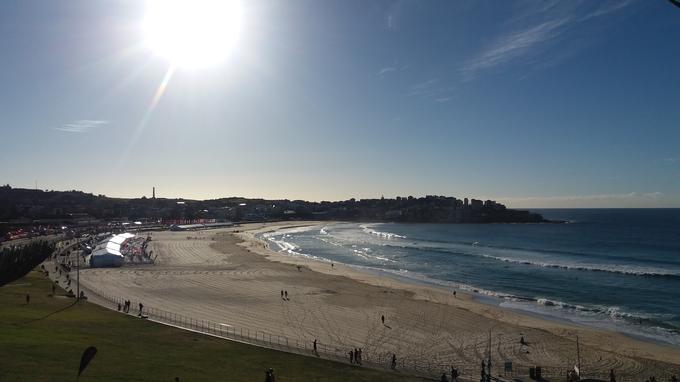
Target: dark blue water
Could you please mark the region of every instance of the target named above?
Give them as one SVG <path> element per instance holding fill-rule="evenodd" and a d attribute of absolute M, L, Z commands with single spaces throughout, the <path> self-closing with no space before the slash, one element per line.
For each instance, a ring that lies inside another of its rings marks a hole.
<path fill-rule="evenodd" d="M 396 224 L 392 223 L 376 224 L 340 223 L 280 231 L 264 235 L 275 248 L 295 256 L 304 256 L 386 271 L 399 276 L 490 296 L 500 305 L 614 330 L 680 345 L 680 209 L 563 209 L 559 210 L 535 210 L 547 218 L 565 220 L 568 224 Z"/>

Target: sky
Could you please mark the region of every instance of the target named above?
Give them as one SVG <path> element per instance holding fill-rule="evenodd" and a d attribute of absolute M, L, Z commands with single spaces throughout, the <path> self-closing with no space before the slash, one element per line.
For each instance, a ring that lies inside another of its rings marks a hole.
<path fill-rule="evenodd" d="M 514 207 L 680 207 L 680 9 L 663 0 L 476 1 L 242 0 L 237 32 L 227 45 L 217 42 L 221 60 L 206 67 L 182 67 L 150 45 L 145 22 L 149 9 L 143 1 L 63 0 L 58 1 L 10 0 L 0 4 L 0 183 L 20 187 L 82 191 L 117 197 L 148 197 L 155 185 L 157 197 L 201 199 L 235 196 L 319 200 L 434 195 L 494 199 Z"/>

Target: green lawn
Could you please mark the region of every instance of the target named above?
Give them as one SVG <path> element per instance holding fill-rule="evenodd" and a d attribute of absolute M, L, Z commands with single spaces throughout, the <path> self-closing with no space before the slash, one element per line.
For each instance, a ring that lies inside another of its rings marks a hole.
<path fill-rule="evenodd" d="M 98 353 L 81 377 L 80 381 L 173 381 L 176 376 L 182 381 L 264 381 L 264 370 L 269 367 L 275 368 L 277 382 L 296 381 L 422 381 L 417 378 L 358 368 L 345 364 L 284 353 L 208 337 L 124 315 L 89 303 L 73 304 L 74 300 L 63 296 L 50 297 L 52 283 L 38 272 L 31 272 L 26 277 L 0 288 L 0 381 L 75 381 L 82 350 L 91 345 L 97 347 Z M 30 293 L 30 304 L 26 305 L 24 297 Z"/>

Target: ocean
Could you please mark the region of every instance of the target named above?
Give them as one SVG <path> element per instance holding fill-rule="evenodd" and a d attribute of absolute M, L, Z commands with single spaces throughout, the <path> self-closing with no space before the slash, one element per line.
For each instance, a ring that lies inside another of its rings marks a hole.
<path fill-rule="evenodd" d="M 262 234 L 272 249 L 288 254 L 322 261 L 342 263 L 382 275 L 448 288 L 468 291 L 484 302 L 560 320 L 623 332 L 630 335 L 680 346 L 680 209 L 537 209 L 546 219 L 567 221 L 563 224 L 411 224 L 389 223 L 329 223 L 313 227 L 293 228 Z"/>

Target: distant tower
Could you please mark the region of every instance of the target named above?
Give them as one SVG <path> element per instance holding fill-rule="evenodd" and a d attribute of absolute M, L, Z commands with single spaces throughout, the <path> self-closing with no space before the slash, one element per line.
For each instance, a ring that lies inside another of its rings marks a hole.
<path fill-rule="evenodd" d="M 152 199 L 155 199 L 155 185 L 152 189 Z"/>
<path fill-rule="evenodd" d="M 464 206 L 466 206 L 466 208 L 469 204 L 469 202 L 468 198 L 464 198 Z"/>

